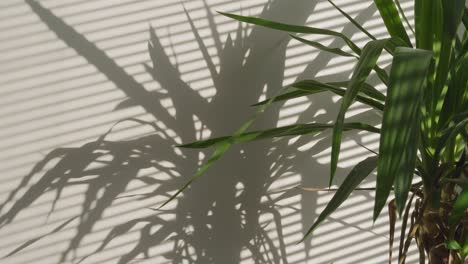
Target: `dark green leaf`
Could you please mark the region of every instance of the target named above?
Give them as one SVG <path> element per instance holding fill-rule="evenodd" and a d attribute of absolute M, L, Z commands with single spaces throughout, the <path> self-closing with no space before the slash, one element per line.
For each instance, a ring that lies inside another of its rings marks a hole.
<path fill-rule="evenodd" d="M 377 7 L 387 29 L 391 37 L 397 37 L 405 41 L 408 47 L 412 47 L 410 40 L 403 25 L 401 20 L 396 6 L 393 0 L 374 0 L 374 2 Z"/>
<path fill-rule="evenodd" d="M 336 94 L 341 96 L 345 96 L 346 92 L 347 91 L 331 84 L 326 84 L 322 83 L 312 80 L 304 80 L 306 81 L 301 81 L 296 83 L 292 85 L 291 86 L 297 89 L 305 91 L 314 91 L 317 89 L 325 89 L 330 91 Z M 358 101 L 368 105 L 382 111 L 384 107 L 382 103 L 361 95 L 358 92 L 355 99 Z M 365 87 L 364 83 L 362 83 L 360 87 Z M 351 82 L 348 82 L 347 85 L 351 85 Z"/>
<path fill-rule="evenodd" d="M 332 144 L 330 180 L 329 184 L 331 185 L 336 171 L 340 151 L 345 114 L 348 108 L 349 108 L 356 98 L 360 89 L 368 77 L 371 71 L 376 65 L 378 59 L 384 47 L 388 41 L 388 38 L 383 40 L 378 40 L 367 43 L 363 50 L 359 60 L 354 70 L 353 75 L 344 96 L 343 97 L 340 109 L 335 124 L 333 131 Z"/>
<path fill-rule="evenodd" d="M 428 51 L 406 48 L 397 48 L 393 60 L 382 123 L 382 132 L 380 140 L 379 155 L 379 164 L 377 172 L 377 187 L 374 211 L 374 222 L 385 204 L 394 182 L 395 186 L 396 204 L 400 215 L 404 207 L 410 187 L 414 171 L 417 155 L 418 140 L 420 124 L 420 115 L 421 111 L 420 106 L 421 99 L 424 92 L 424 85 L 432 57 L 432 52 Z"/>
<path fill-rule="evenodd" d="M 290 87 L 294 87 L 298 86 L 303 87 L 298 90 L 293 91 L 282 94 L 274 98 L 274 102 L 282 101 L 297 98 L 314 94 L 326 91 L 329 91 L 341 96 L 344 96 L 345 90 L 339 87 L 348 87 L 350 81 L 340 82 L 321 83 L 314 80 L 305 80 L 290 85 Z M 380 110 L 383 110 L 383 105 L 375 100 L 384 101 L 386 96 L 372 86 L 366 83 L 364 83 L 361 88 L 356 100 Z M 271 99 L 267 99 L 253 105 L 254 106 L 262 105 Z"/>
<path fill-rule="evenodd" d="M 270 129 L 267 130 L 255 131 L 243 133 L 237 136 L 228 136 L 204 140 L 182 145 L 178 146 L 184 148 L 205 148 L 226 142 L 232 143 L 231 144 L 271 138 L 290 136 L 304 135 L 321 132 L 327 129 L 333 128 L 334 124 L 309 123 L 311 124 L 299 124 Z M 344 130 L 363 130 L 379 134 L 380 130 L 367 124 L 359 123 L 346 123 L 344 126 Z"/>
<path fill-rule="evenodd" d="M 344 16 L 354 25 L 364 33 L 370 38 L 373 40 L 376 40 L 376 38 L 364 28 L 357 22 L 348 14 L 345 12 L 330 0 L 327 1 L 332 5 Z"/>
<path fill-rule="evenodd" d="M 370 157 L 359 163 L 352 169 L 338 189 L 333 197 L 322 212 L 314 223 L 309 229 L 302 240 L 303 241 L 308 238 L 317 227 L 332 213 L 345 201 L 356 187 L 376 168 L 378 159 L 375 155 L 374 157 Z"/>
<path fill-rule="evenodd" d="M 269 28 L 283 31 L 288 32 L 300 33 L 313 34 L 327 35 L 334 36 L 341 38 L 355 53 L 359 55 L 361 51 L 359 47 L 352 41 L 348 37 L 341 33 L 325 29 L 303 26 L 293 25 L 276 22 L 263 19 L 259 18 L 242 16 L 238 15 L 225 13 L 221 12 L 217 12 L 220 14 L 231 18 L 240 21 L 261 26 Z"/>
<path fill-rule="evenodd" d="M 464 9 L 464 12 L 463 16 L 462 21 L 465 27 L 465 30 L 468 30 L 468 9 L 466 6 Z"/>
<path fill-rule="evenodd" d="M 381 101 L 385 101 L 386 96 L 381 92 L 379 91 L 374 87 L 366 83 L 365 83 L 361 86 L 360 91 L 360 92 L 373 99 L 379 100 Z M 344 81 L 346 82 L 329 82 L 328 84 L 337 86 L 342 87 L 348 87 L 350 82 L 348 81 Z"/>
<path fill-rule="evenodd" d="M 412 32 L 414 35 L 415 33 L 415 32 L 410 23 L 407 17 L 406 16 L 404 11 L 403 8 L 402 8 L 399 0 L 395 0 L 395 2 L 401 15 L 405 21 L 408 27 Z"/>
<path fill-rule="evenodd" d="M 458 28 L 461 22 L 463 16 L 463 12 L 465 4 L 465 0 L 452 0 L 450 1 L 442 1 L 443 21 L 443 31 L 436 72 L 436 78 L 434 84 L 434 91 L 432 95 L 433 99 L 432 110 L 435 113 L 440 111 L 439 107 L 442 105 L 444 99 L 443 92 L 447 82 L 451 67 L 454 58 L 453 54 L 454 50 L 454 46 Z"/>
<path fill-rule="evenodd" d="M 308 40 L 303 38 L 292 35 L 289 35 L 293 38 L 303 43 L 321 50 L 325 51 L 342 56 L 349 57 L 357 57 L 357 56 L 350 53 L 344 51 L 338 48 L 331 48 L 323 45 L 315 41 Z"/>

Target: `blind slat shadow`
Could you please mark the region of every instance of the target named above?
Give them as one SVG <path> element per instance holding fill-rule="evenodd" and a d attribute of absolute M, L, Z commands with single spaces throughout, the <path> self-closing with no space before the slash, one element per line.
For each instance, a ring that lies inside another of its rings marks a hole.
<path fill-rule="evenodd" d="M 32 10 L 56 36 L 118 87 L 128 98 L 117 105 L 115 111 L 138 105 L 166 127 L 132 118 L 123 121 L 154 127 L 154 134 L 123 141 L 112 141 L 107 139 L 113 128 L 98 138 L 79 147 L 59 148 L 47 154 L 9 195 L 0 208 L 0 213 L 12 204 L 0 217 L 0 227 L 13 222 L 16 216 L 47 192 L 55 192 L 55 198 L 48 213 L 52 215 L 63 193 L 70 185 L 86 185 L 76 233 L 60 256 L 60 263 L 71 259 L 83 264 L 92 261 L 93 255 L 105 250 L 113 240 L 140 226 L 138 240 L 129 251 L 117 256 L 119 263 L 128 263 L 141 257 L 151 258 L 150 248 L 167 242 L 173 247 L 172 252 L 162 255 L 173 263 L 240 263 L 242 250 L 249 250 L 255 263 L 289 263 L 287 247 L 292 243 L 286 242 L 278 203 L 301 194 L 297 189 L 291 189 L 276 197 L 271 196 L 273 183 L 288 173 L 301 175 L 300 185 L 326 185 L 327 180 L 311 176 L 326 171 L 326 165 L 318 163 L 312 156 L 328 148 L 327 138 L 315 136 L 303 137 L 292 143 L 287 139 L 262 141 L 236 147 L 229 153 L 179 199 L 173 209 L 166 211 L 157 211 L 151 216 L 137 218 L 115 226 L 91 254 L 77 256 L 77 251 L 115 199 L 123 196 L 134 181 L 153 187 L 153 191 L 139 196 L 137 200 L 157 199 L 159 204 L 165 200 L 195 173 L 201 160 L 198 151 L 174 148 L 179 140 L 185 143 L 200 139 L 200 130 L 209 129 L 212 136 L 222 136 L 232 133 L 253 111 L 245 103 L 255 102 L 265 93 L 268 97 L 283 86 L 287 40 L 283 34 L 255 27 L 249 32 L 240 23 L 233 38 L 230 34 L 223 42 L 207 1 L 203 0 L 203 6 L 207 12 L 208 26 L 219 60 L 219 66 L 214 63 L 206 46 L 186 9 L 185 14 L 203 60 L 203 66 L 209 70 L 216 92 L 210 100 L 204 98 L 182 79 L 177 63 L 172 63 L 154 30 L 150 27 L 148 49 L 152 65 L 143 64 L 146 72 L 161 85 L 163 91 L 148 91 L 103 51 L 37 1 L 25 0 Z M 315 5 L 303 0 L 293 4 L 272 0 L 264 8 L 260 17 L 281 17 L 303 25 Z M 309 100 L 313 103 L 299 115 L 298 122 L 305 122 L 318 110 L 335 103 L 329 95 Z M 330 55 L 320 53 L 298 78 L 314 76 L 331 61 Z M 270 107 L 267 114 L 259 120 L 256 128 L 271 126 L 279 121 L 282 102 Z M 302 210 L 315 206 L 317 196 L 302 194 L 299 206 Z M 164 181 L 148 176 L 141 176 L 140 171 L 151 168 L 170 177 Z M 312 221 L 313 212 L 300 212 L 303 232 Z M 171 114 L 161 103 L 162 98 L 171 98 L 176 114 Z M 52 162 L 58 162 L 28 189 L 34 176 L 45 170 Z M 366 20 L 372 18 L 372 10 L 368 8 L 356 18 Z M 306 151 L 296 151 L 300 147 L 307 144 L 312 140 L 317 140 L 316 144 Z M 352 25 L 346 25 L 343 31 L 349 36 L 357 32 Z M 330 111 L 314 116 L 319 120 L 330 120 Z M 261 215 L 270 215 L 272 220 L 266 224 L 260 222 Z M 304 251 L 308 260 L 311 243 L 304 243 Z M 275 226 L 275 237 L 265 229 L 270 224 Z M 293 18 L 284 16 L 285 8 L 294 14 Z M 165 220 L 164 214 L 173 214 L 174 220 Z M 330 44 L 339 47 L 343 42 L 336 40 Z M 201 129 L 195 126 L 194 117 L 200 121 Z M 346 78 L 345 72 L 335 78 Z M 368 117 L 365 112 L 355 117 Z M 17 197 L 26 188 L 25 194 Z M 210 153 L 204 150 L 204 156 Z"/>

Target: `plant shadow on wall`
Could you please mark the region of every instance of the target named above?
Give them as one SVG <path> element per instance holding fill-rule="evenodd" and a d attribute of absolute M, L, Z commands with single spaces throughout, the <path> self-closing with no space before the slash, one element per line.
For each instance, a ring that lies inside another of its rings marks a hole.
<path fill-rule="evenodd" d="M 182 80 L 177 64 L 170 61 L 153 29 L 149 31 L 150 39 L 148 49 L 153 65 L 144 65 L 145 69 L 163 88 L 164 92 L 147 90 L 93 44 L 36 1 L 26 0 L 29 6 L 58 37 L 93 65 L 129 97 L 115 110 L 139 105 L 156 118 L 154 123 L 130 118 L 120 122 L 133 122 L 154 127 L 154 133 L 127 141 L 112 141 L 107 139 L 113 128 L 97 139 L 80 147 L 60 148 L 51 152 L 33 168 L 1 206 L 0 225 L 3 227 L 14 220 L 17 215 L 47 192 L 55 192 L 56 196 L 49 214 L 52 214 L 66 188 L 73 186 L 85 186 L 85 198 L 81 206 L 82 213 L 58 226 L 53 232 L 57 232 L 78 220 L 77 231 L 60 257 L 59 263 L 71 259 L 85 263 L 93 260 L 91 255 L 76 257 L 76 251 L 107 209 L 120 199 L 153 199 L 157 197 L 167 200 L 174 191 L 178 190 L 206 158 L 199 159 L 199 150 L 179 149 L 174 134 L 184 143 L 200 140 L 201 130 L 208 129 L 214 137 L 230 134 L 245 121 L 244 116 L 252 115 L 253 109 L 245 106 L 258 100 L 264 91 L 269 98 L 282 86 L 287 36 L 254 27 L 248 36 L 247 30 L 239 25 L 235 38 L 228 37 L 223 46 L 212 15 L 205 2 L 210 28 L 219 57 L 219 71 L 212 60 L 188 13 L 187 17 L 216 89 L 216 94 L 208 101 Z M 94 252 L 104 251 L 111 241 L 141 227 L 139 239 L 131 250 L 119 256 L 119 263 L 127 263 L 141 256 L 150 257 L 149 249 L 166 241 L 173 241 L 173 250 L 164 256 L 173 263 L 240 263 L 242 250 L 249 251 L 255 263 L 289 263 L 286 250 L 287 244 L 280 217 L 281 202 L 301 192 L 291 186 L 280 192 L 273 190 L 272 183 L 293 174 L 305 176 L 298 184 L 307 185 L 312 182 L 324 186 L 328 183 L 320 174 L 327 169 L 312 158 L 312 154 L 320 152 L 327 148 L 327 143 L 320 140 L 310 150 L 299 152 L 298 148 L 321 136 L 311 135 L 291 142 L 286 139 L 261 141 L 248 146 L 239 145 L 209 171 L 199 183 L 187 189 L 172 209 L 155 211 L 154 215 L 134 219 L 114 227 Z M 263 127 L 278 123 L 282 103 L 271 107 L 256 125 Z M 311 101 L 311 106 L 299 115 L 299 120 L 333 103 L 330 96 Z M 291 5 L 273 1 L 263 9 L 262 16 L 279 16 L 286 6 L 291 11 Z M 294 23 L 303 24 L 313 6 L 308 1 L 299 1 Z M 331 57 L 320 54 L 302 75 L 317 74 L 316 70 L 325 67 Z M 126 194 L 131 183 L 136 181 L 155 188 L 152 192 L 130 196 Z M 306 228 L 312 216 L 291 206 L 288 210 L 301 215 Z M 161 104 L 161 99 L 171 99 L 175 111 L 174 115 Z M 311 208 L 314 196 L 303 196 L 301 208 Z M 18 253 L 39 239 L 35 238 L 15 249 L 9 256 Z M 51 165 L 36 183 L 28 188 L 36 174 L 40 174 Z M 141 172 L 146 170 L 158 171 L 165 175 L 162 179 L 156 175 Z M 346 26 L 344 32 L 351 34 L 355 33 L 353 26 Z M 320 120 L 328 120 L 328 114 L 315 115 Z M 370 18 L 372 11 L 361 13 L 362 18 Z M 270 221 L 262 222 L 260 216 L 266 216 Z M 24 188 L 26 193 L 18 197 Z M 209 151 L 202 152 L 207 158 Z M 366 113 L 354 117 L 362 118 Z M 314 176 L 309 171 L 317 171 Z"/>

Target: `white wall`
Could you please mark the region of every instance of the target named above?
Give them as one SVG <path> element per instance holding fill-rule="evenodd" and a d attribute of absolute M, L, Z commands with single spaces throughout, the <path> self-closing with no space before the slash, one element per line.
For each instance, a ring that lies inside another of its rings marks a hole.
<path fill-rule="evenodd" d="M 95 254 L 81 263 L 354 263 L 387 263 L 388 236 L 387 215 L 384 211 L 379 221 L 372 223 L 373 192 L 358 192 L 305 242 L 297 244 L 333 193 L 301 191 L 293 187 L 324 187 L 328 184 L 330 139 L 324 135 L 259 142 L 235 147 L 177 200 L 158 211 L 154 210 L 187 181 L 212 151 L 177 150 L 173 145 L 231 133 L 253 113 L 252 104 L 295 80 L 316 77 L 321 80 L 347 80 L 355 62 L 352 58 L 337 58 L 290 40 L 287 34 L 237 23 L 214 12 L 221 11 L 247 15 L 255 15 L 295 24 L 322 27 L 344 32 L 361 46 L 369 40 L 325 1 L 287 0 L 186 0 L 44 0 L 40 1 L 2 0 L 0 4 L 0 169 L 1 173 L 0 202 L 5 202 L 0 214 L 0 256 L 6 255 L 23 244 L 54 231 L 13 256 L 1 260 L 2 263 L 74 263 L 98 249 L 108 234 L 119 234 Z M 253 126 L 260 128 L 303 122 L 330 122 L 337 115 L 338 97 L 325 94 L 275 105 Z M 341 181 L 352 164 L 372 154 L 356 143 L 377 149 L 378 137 L 368 133 L 346 133 L 336 184 Z M 335 1 L 380 39 L 387 34 L 370 0 Z M 356 103 L 349 111 L 350 117 L 378 125 L 379 115 Z M 155 28 L 154 66 L 148 53 L 149 25 Z M 311 36 L 327 45 L 345 48 L 342 41 L 323 36 Z M 150 122 L 153 126 L 130 121 L 116 122 L 134 117 Z M 30 174 L 36 164 L 49 156 L 47 164 Z M 411 1 L 401 1 L 411 20 Z M 200 43 L 184 12 L 183 5 L 193 21 Z M 381 66 L 389 65 L 389 56 L 382 56 Z M 154 68 L 152 77 L 144 68 L 144 63 Z M 98 138 L 112 128 L 102 143 Z M 364 185 L 374 186 L 370 180 Z"/>

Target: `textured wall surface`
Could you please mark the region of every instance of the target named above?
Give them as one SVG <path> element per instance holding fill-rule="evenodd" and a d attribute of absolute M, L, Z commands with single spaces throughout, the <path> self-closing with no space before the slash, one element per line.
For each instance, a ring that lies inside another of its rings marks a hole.
<path fill-rule="evenodd" d="M 296 0 L 186 0 L 1 0 L 0 8 L 0 258 L 17 249 L 22 250 L 0 261 L 7 264 L 96 263 L 362 263 L 386 263 L 388 258 L 388 217 L 385 211 L 376 223 L 372 223 L 373 192 L 367 191 L 357 192 L 304 243 L 297 243 L 331 197 L 333 192 L 306 192 L 294 187 L 327 187 L 330 138 L 325 134 L 274 140 L 267 140 L 236 146 L 189 189 L 161 210 L 156 209 L 191 177 L 212 152 L 178 149 L 175 145 L 209 137 L 227 135 L 236 130 L 255 111 L 250 105 L 273 94 L 283 86 L 297 80 L 315 77 L 320 80 L 345 81 L 357 60 L 353 58 L 337 58 L 293 40 L 285 33 L 237 23 L 215 12 L 219 11 L 258 16 L 294 24 L 323 27 L 346 33 L 361 47 L 369 39 L 344 18 L 326 1 Z M 302 122 L 332 122 L 337 113 L 339 98 L 328 93 L 274 105 L 253 126 L 263 128 Z M 369 133 L 346 133 L 335 184 L 340 183 L 352 164 L 373 154 L 360 145 L 376 150 L 379 137 Z M 338 4 L 378 38 L 386 37 L 385 28 L 370 0 L 336 0 Z M 363 120 L 374 125 L 379 125 L 379 115 L 356 102 L 347 115 L 353 120 Z M 342 41 L 326 36 L 306 36 L 327 45 L 346 49 Z M 411 1 L 400 1 L 412 21 Z M 383 68 L 388 65 L 390 57 L 384 54 L 379 62 Z M 375 183 L 369 179 L 363 186 L 373 187 Z"/>

